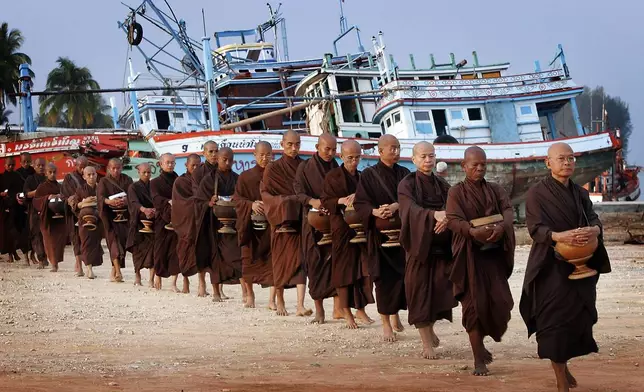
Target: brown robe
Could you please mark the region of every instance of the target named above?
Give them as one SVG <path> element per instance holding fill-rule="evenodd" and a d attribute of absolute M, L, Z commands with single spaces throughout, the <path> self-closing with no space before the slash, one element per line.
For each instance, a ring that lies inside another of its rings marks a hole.
<path fill-rule="evenodd" d="M 325 176 L 329 171 L 339 166 L 334 158 L 331 162 L 324 162 L 317 153 L 298 167 L 293 185 L 296 195 L 302 206 L 302 258 L 309 285 L 309 294 L 313 300 L 322 300 L 336 295 L 335 288 L 332 283 L 332 262 L 331 257 L 332 249 L 331 245 L 318 246 L 317 242 L 323 236 L 308 223 L 308 214 L 311 208 L 308 203 L 313 198 L 320 199 L 323 189 Z"/>
<path fill-rule="evenodd" d="M 150 188 L 150 183 L 145 183 L 139 180 L 128 187 L 129 229 L 126 245 L 126 250 L 132 254 L 133 263 L 135 272 L 139 272 L 142 269 L 149 269 L 154 267 L 154 257 L 155 233 L 142 233 L 138 231 L 144 227 L 140 220 L 147 220 L 146 216 L 140 211 L 140 207 L 149 208 L 153 208 L 153 203 Z"/>
<path fill-rule="evenodd" d="M 330 218 L 332 242 L 331 246 L 332 274 L 331 282 L 334 288 L 348 287 L 348 304 L 343 304 L 343 306 L 359 309 L 363 308 L 374 301 L 372 284 L 369 278 L 366 247 L 362 244 L 353 244 L 349 242 L 355 235 L 355 231 L 345 222 L 343 214 L 344 206 L 338 204 L 338 199 L 348 196 L 356 192 L 361 172 L 357 171 L 355 176 L 351 174 L 342 166 L 328 172 L 325 178 L 321 200 L 323 207 L 329 211 Z"/>
<path fill-rule="evenodd" d="M 197 194 L 199 187 L 202 181 L 208 174 L 217 172 L 217 164 L 212 165 L 207 161 L 205 161 L 193 171 L 192 175 L 193 181 L 193 195 Z"/>
<path fill-rule="evenodd" d="M 8 172 L 6 171 L 0 175 L 0 193 L 7 189 L 9 193 L 4 197 L 0 198 L 2 201 L 2 207 L 0 210 L 0 237 L 3 237 L 3 245 L 0 253 L 14 253 L 17 249 L 21 249 L 24 253 L 28 252 L 27 241 L 28 237 L 24 238 L 24 232 L 27 221 L 24 209 L 16 200 L 16 195 L 24 190 L 24 181 L 19 173 L 15 171 Z"/>
<path fill-rule="evenodd" d="M 173 186 L 172 197 L 171 221 L 177 236 L 177 244 L 176 248 L 180 271 L 183 276 L 191 276 L 197 273 L 196 250 L 196 235 L 195 202 L 193 197 L 193 180 L 191 174 L 185 173 L 176 179 Z"/>
<path fill-rule="evenodd" d="M 406 176 L 398 185 L 398 196 L 402 225 L 400 239 L 402 245 L 406 252 L 405 283 L 406 296 L 408 307 L 408 324 L 421 328 L 441 319 L 452 321 L 452 308 L 457 306 L 449 279 L 452 261 L 451 254 L 451 234 L 448 229 L 440 234 L 434 234 L 435 223 L 434 212 L 444 210 L 450 186 L 445 180 L 433 174 L 427 175 L 417 171 Z"/>
<path fill-rule="evenodd" d="M 29 237 L 31 245 L 31 248 L 35 254 L 38 261 L 43 263 L 47 261 L 42 234 L 40 228 L 40 220 L 38 212 L 33 204 L 33 198 L 27 198 L 26 195 L 30 192 L 35 191 L 39 185 L 46 181 L 46 176 L 41 174 L 34 174 L 26 179 L 23 191 L 25 194 L 26 199 L 25 204 L 28 208 L 29 230 Z"/>
<path fill-rule="evenodd" d="M 33 202 L 34 208 L 39 212 L 40 226 L 47 258 L 52 262 L 59 263 L 63 261 L 65 247 L 67 243 L 67 239 L 66 222 L 65 218 L 55 219 L 52 218 L 53 214 L 49 209 L 49 195 L 56 195 L 61 193 L 61 185 L 56 181 L 52 181 L 46 180 L 37 187 Z"/>
<path fill-rule="evenodd" d="M 270 224 L 271 236 L 271 249 L 274 284 L 276 288 L 291 288 L 299 284 L 306 284 L 306 276 L 302 267 L 301 252 L 301 233 L 275 233 L 279 226 L 287 222 L 291 223 L 291 227 L 296 230 L 301 229 L 301 206 L 295 194 L 293 184 L 298 166 L 304 162 L 300 157 L 292 158 L 284 155 L 280 158 L 269 164 L 265 170 L 260 189 L 261 194 L 267 219 Z"/>
<path fill-rule="evenodd" d="M 81 259 L 85 265 L 98 266 L 103 265 L 103 254 L 104 254 L 101 242 L 103 238 L 103 224 L 98 220 L 96 224 L 96 229 L 92 231 L 84 227 L 82 219 L 79 216 L 78 221 L 78 226 L 81 254 Z M 87 197 L 96 196 L 96 193 L 98 185 L 92 188 L 86 182 L 76 188 L 75 194 L 76 198 L 79 203 Z M 78 214 L 79 210 L 77 209 L 76 213 Z"/>
<path fill-rule="evenodd" d="M 376 165 L 365 169 L 362 173 L 355 197 L 354 208 L 361 218 L 366 231 L 367 239 L 367 249 L 370 262 L 369 270 L 371 279 L 375 284 L 376 301 L 379 314 L 392 315 L 407 308 L 404 280 L 405 270 L 405 253 L 402 247 L 383 248 L 379 246 L 386 241 L 386 237 L 375 228 L 375 218 L 372 214 L 372 210 L 384 204 L 391 204 L 397 202 L 397 190 L 399 182 L 410 172 L 406 168 L 397 164 L 390 168 L 380 161 Z"/>
<path fill-rule="evenodd" d="M 221 234 L 217 232 L 222 225 L 213 213 L 213 209 L 208 204 L 214 194 L 221 196 L 233 196 L 238 175 L 232 171 L 228 172 L 214 171 L 204 177 L 195 198 L 195 208 L 197 220 L 197 265 L 205 269 L 210 268 L 211 284 L 237 284 L 242 275 L 242 267 L 241 252 L 236 235 L 230 234 Z"/>
<path fill-rule="evenodd" d="M 237 182 L 233 199 L 235 203 L 237 214 L 236 229 L 238 233 L 238 242 L 241 247 L 242 263 L 242 277 L 248 283 L 260 284 L 264 287 L 273 286 L 273 276 L 270 247 L 270 229 L 262 230 L 255 230 L 251 221 L 252 205 L 255 201 L 261 200 L 260 185 L 265 169 L 257 165 L 252 168 L 243 172 Z"/>
<path fill-rule="evenodd" d="M 490 336 L 498 343 L 507 329 L 511 311 L 514 305 L 508 282 L 514 266 L 515 239 L 513 226 L 514 212 L 508 196 L 501 186 L 483 180 L 478 183 L 466 179 L 449 190 L 446 210 L 448 221 L 448 227 L 452 233 L 453 266 L 450 277 L 454 287 L 454 296 L 461 302 L 463 315 L 462 322 L 467 332 L 477 329 L 484 336 Z M 501 213 L 504 217 L 504 235 L 498 248 L 482 250 L 469 234 L 472 219 L 490 216 Z"/>
<path fill-rule="evenodd" d="M 28 208 L 26 204 L 21 205 L 16 202 L 16 210 L 14 215 L 16 228 L 18 233 L 16 247 L 22 251 L 26 255 L 31 249 L 30 232 L 28 216 Z M 31 175 L 35 174 L 35 169 L 30 166 L 26 168 L 21 167 L 15 170 L 16 174 L 17 172 L 21 179 L 20 190 L 16 186 L 17 193 L 22 192 L 26 181 Z M 0 190 L 2 192 L 5 188 Z"/>
<path fill-rule="evenodd" d="M 110 261 L 118 260 L 121 268 L 125 268 L 126 244 L 128 239 L 128 235 L 130 222 L 129 222 L 130 217 L 127 211 L 123 214 L 129 221 L 119 223 L 113 221 L 116 215 L 114 211 L 104 201 L 111 196 L 123 192 L 127 192 L 129 187 L 133 182 L 131 178 L 125 174 L 121 174 L 119 178 L 115 179 L 108 175 L 100 180 L 98 186 L 97 194 L 99 214 L 105 230 L 106 240 L 110 255 Z"/>
<path fill-rule="evenodd" d="M 67 211 L 66 218 L 67 228 L 75 256 L 81 255 L 81 247 L 79 233 L 79 227 L 76 226 L 77 220 L 76 211 L 73 211 L 69 205 L 66 206 Z M 76 194 L 76 190 L 84 184 L 86 183 L 82 175 L 75 171 L 74 172 L 67 174 L 64 179 L 62 185 L 62 196 L 66 199 Z"/>
<path fill-rule="evenodd" d="M 596 286 L 600 275 L 577 280 L 569 280 L 568 275 L 575 269 L 572 265 L 557 258 L 554 251 L 552 237 L 552 232 L 561 232 L 586 226 L 602 226 L 589 198 L 588 191 L 570 181 L 569 186 L 565 186 L 551 176 L 536 184 L 528 191 L 526 205 L 526 217 L 528 229 L 533 240 L 525 276 L 520 304 L 520 311 L 528 330 L 529 336 L 536 332 L 539 358 L 546 358 L 558 363 L 566 363 L 569 359 L 599 351 L 591 330 L 598 319 L 596 305 Z M 586 265 L 602 274 L 611 272 L 609 259 L 600 234 L 598 248 Z"/>
<path fill-rule="evenodd" d="M 177 234 L 172 230 L 168 230 L 164 227 L 171 222 L 171 213 L 172 207 L 169 202 L 172 197 L 172 193 L 173 185 L 178 176 L 175 172 L 170 173 L 162 172 L 158 177 L 150 180 L 150 191 L 152 198 L 154 207 L 157 212 L 154 223 L 154 262 L 155 274 L 160 277 L 165 278 L 176 275 L 180 272 L 177 251 Z"/>

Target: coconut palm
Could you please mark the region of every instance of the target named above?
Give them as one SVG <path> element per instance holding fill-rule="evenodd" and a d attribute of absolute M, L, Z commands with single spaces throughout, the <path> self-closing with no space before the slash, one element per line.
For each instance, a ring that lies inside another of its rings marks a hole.
<path fill-rule="evenodd" d="M 68 94 L 41 96 L 39 100 L 40 104 L 40 114 L 45 124 L 55 125 L 63 119 L 68 126 L 78 128 L 88 127 L 94 124 L 96 112 L 101 113 L 102 100 L 98 94 L 94 93 L 81 94 Z M 85 67 L 79 67 L 69 58 L 60 57 L 57 61 L 58 65 L 47 76 L 46 91 L 82 91 L 100 89 L 99 84 L 92 77 L 90 70 Z"/>
<path fill-rule="evenodd" d="M 13 112 L 10 110 L 0 108 L 0 125 L 2 125 L 9 122 L 9 117 Z"/>
<path fill-rule="evenodd" d="M 23 63 L 31 64 L 31 59 L 25 54 L 19 51 L 25 39 L 19 29 L 9 29 L 8 23 L 4 22 L 0 26 L 0 109 L 3 105 L 5 98 L 15 106 L 17 101 L 15 96 L 9 96 L 10 93 L 17 93 L 19 90 L 19 65 Z"/>

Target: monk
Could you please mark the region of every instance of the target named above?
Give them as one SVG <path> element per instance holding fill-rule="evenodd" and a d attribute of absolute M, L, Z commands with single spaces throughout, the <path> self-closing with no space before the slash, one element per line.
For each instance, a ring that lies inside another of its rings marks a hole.
<path fill-rule="evenodd" d="M 24 185 L 24 181 L 19 173 L 15 170 L 15 161 L 13 157 L 9 157 L 5 159 L 5 171 L 0 176 L 0 197 L 2 200 L 2 207 L 0 210 L 0 236 L 2 236 L 4 245 L 1 253 L 5 253 L 9 255 L 9 262 L 21 260 L 17 253 L 19 246 L 27 258 L 28 251 L 26 244 L 19 240 L 23 232 L 23 227 L 26 222 L 26 217 L 22 208 L 17 199 L 17 195 L 23 191 Z"/>
<path fill-rule="evenodd" d="M 217 170 L 204 177 L 195 198 L 197 217 L 197 263 L 202 265 L 202 269 L 208 269 L 207 265 L 210 263 L 210 275 L 213 292 L 213 302 L 222 302 L 225 298 L 221 295 L 220 284 L 235 284 L 240 283 L 242 263 L 241 258 L 241 251 L 235 234 L 219 233 L 224 224 L 213 213 L 212 208 L 219 199 L 223 197 L 231 198 L 234 193 L 238 175 L 232 171 L 234 156 L 233 151 L 227 147 L 223 147 L 218 154 Z"/>
<path fill-rule="evenodd" d="M 88 164 L 87 157 L 81 156 L 75 159 L 75 170 L 71 173 L 67 174 L 64 179 L 62 185 L 62 193 L 68 204 L 68 210 L 66 215 L 67 227 L 76 261 L 75 268 L 76 275 L 80 277 L 84 276 L 81 260 L 81 248 L 79 234 L 79 227 L 76 226 L 77 220 L 74 209 L 75 205 L 79 202 L 76 198 L 76 190 L 85 183 L 83 171 Z"/>
<path fill-rule="evenodd" d="M 171 224 L 172 196 L 172 191 L 174 183 L 178 176 L 174 170 L 175 164 L 175 157 L 171 154 L 167 153 L 162 155 L 159 160 L 159 165 L 161 172 L 158 177 L 150 181 L 150 190 L 156 215 L 154 226 L 155 235 L 154 254 L 155 288 L 161 289 L 162 285 L 162 278 L 172 277 L 171 284 L 171 290 L 174 292 L 179 292 L 176 283 L 179 272 L 179 264 L 176 247 L 177 247 L 177 236 Z M 189 293 L 189 279 L 184 275 L 183 286 L 183 293 Z"/>
<path fill-rule="evenodd" d="M 29 237 L 30 230 L 29 227 L 29 222 L 27 218 L 28 210 L 24 196 L 22 197 L 17 197 L 18 209 L 14 215 L 16 219 L 15 222 L 18 232 L 17 247 L 25 255 L 27 264 L 29 264 L 30 256 L 33 260 L 33 254 Z M 31 154 L 27 152 L 20 153 L 20 165 L 22 166 L 14 171 L 21 177 L 23 188 L 26 181 L 31 175 L 35 174 L 35 170 L 32 164 L 32 159 Z"/>
<path fill-rule="evenodd" d="M 263 287 L 270 287 L 268 308 L 276 311 L 275 298 L 275 289 L 273 281 L 273 276 L 270 247 L 270 230 L 255 230 L 252 219 L 252 215 L 264 216 L 264 204 L 261 199 L 260 184 L 266 167 L 272 160 L 272 147 L 268 142 L 260 141 L 255 146 L 254 156 L 256 163 L 254 167 L 241 173 L 237 182 L 233 198 L 237 213 L 236 228 L 238 235 L 238 242 L 241 247 L 242 263 L 242 276 L 246 289 L 247 295 L 244 307 L 255 308 L 255 296 L 252 284 L 259 284 Z"/>
<path fill-rule="evenodd" d="M 570 371 L 567 364 L 570 359 L 599 351 L 591 330 L 598 319 L 596 304 L 596 287 L 600 274 L 611 272 L 611 266 L 602 238 L 602 224 L 594 210 L 587 190 L 571 181 L 575 168 L 575 159 L 573 149 L 567 143 L 554 143 L 549 149 L 545 162 L 551 175 L 535 185 L 528 191 L 526 205 L 526 218 L 528 229 L 533 241 L 528 261 L 520 304 L 520 311 L 530 335 L 536 332 L 539 357 L 549 359 L 553 367 L 559 392 L 567 392 L 578 385 Z M 585 246 L 591 238 L 598 238 L 599 244 L 593 255 L 586 263 L 587 267 L 596 270 L 599 274 L 574 281 L 568 278 L 575 268 L 563 260 L 553 250 L 553 244 L 560 243 L 572 246 Z"/>
<path fill-rule="evenodd" d="M 61 191 L 61 187 L 56 178 L 57 172 L 57 168 L 54 163 L 49 163 L 46 167 L 45 174 L 47 178 L 36 190 L 33 201 L 34 207 L 39 213 L 40 225 L 45 250 L 47 257 L 51 263 L 51 272 L 57 272 L 59 263 L 63 261 L 65 247 L 67 243 L 66 221 L 64 217 L 59 218 L 55 218 L 56 215 L 49 209 L 50 200 L 57 198 L 62 198 Z"/>
<path fill-rule="evenodd" d="M 186 160 L 186 172 L 176 179 L 173 186 L 172 197 L 171 222 L 177 236 L 177 244 L 176 249 L 180 272 L 186 278 L 197 273 L 197 266 L 195 252 L 195 229 L 196 223 L 194 211 L 194 199 L 192 198 L 193 180 L 192 175 L 200 163 L 200 157 L 195 154 L 190 154 Z M 205 288 L 205 278 L 203 286 L 200 284 L 198 295 L 203 297 L 207 295 Z"/>
<path fill-rule="evenodd" d="M 193 194 L 197 195 L 196 194 L 203 178 L 208 174 L 216 171 L 217 167 L 217 158 L 219 150 L 217 142 L 212 141 L 207 141 L 203 147 L 203 155 L 205 158 L 205 162 L 198 166 L 196 170 L 192 173 L 193 179 Z"/>
<path fill-rule="evenodd" d="M 294 191 L 293 184 L 298 167 L 304 162 L 299 156 L 301 142 L 300 137 L 294 130 L 285 131 L 280 142 L 283 151 L 282 157 L 268 165 L 265 170 L 260 188 L 265 214 L 270 225 L 271 235 L 271 249 L 274 285 L 276 289 L 277 315 L 282 316 L 288 315 L 284 300 L 284 288 L 297 287 L 297 316 L 308 316 L 312 314 L 312 310 L 304 308 L 306 277 L 302 262 L 301 247 L 301 205 Z"/>
<path fill-rule="evenodd" d="M 400 239 L 406 253 L 405 284 L 409 324 L 415 326 L 420 334 L 423 346 L 422 356 L 427 359 L 437 359 L 434 349 L 440 342 L 434 331 L 435 321 L 443 319 L 452 322 L 452 310 L 457 304 L 452 292 L 452 286 L 449 280 L 449 272 L 451 268 L 451 236 L 448 229 L 445 210 L 447 197 L 450 186 L 443 178 L 433 173 L 436 160 L 435 149 L 431 143 L 423 141 L 413 146 L 412 160 L 418 170 L 406 176 L 398 185 L 398 198 L 400 205 L 400 215 L 402 225 Z"/>
<path fill-rule="evenodd" d="M 354 244 L 349 242 L 355 237 L 355 233 L 344 220 L 343 212 L 347 207 L 352 206 L 361 173 L 357 170 L 361 157 L 361 147 L 359 143 L 353 140 L 347 140 L 341 144 L 341 156 L 343 163 L 340 167 L 330 170 L 325 177 L 322 194 L 320 199 L 323 208 L 330 213 L 331 238 L 331 253 L 332 269 L 331 284 L 337 290 L 339 306 L 343 314 L 348 329 L 358 329 L 356 318 L 367 325 L 374 322 L 366 313 L 364 309 L 366 305 L 374 302 L 372 285 L 368 275 L 368 260 L 366 256 L 366 248 L 361 244 Z M 356 316 L 352 313 L 351 308 L 357 309 Z"/>
<path fill-rule="evenodd" d="M 489 336 L 499 343 L 507 328 L 511 311 L 514 305 L 508 282 L 513 269 L 515 241 L 513 225 L 514 212 L 508 196 L 500 185 L 486 181 L 486 154 L 480 147 L 474 146 L 466 149 L 461 165 L 466 179 L 449 189 L 446 211 L 448 222 L 448 228 L 452 233 L 453 266 L 450 276 L 455 298 L 462 303 L 462 323 L 468 333 L 474 357 L 474 375 L 483 376 L 489 373 L 486 365 L 492 362 L 492 354 L 484 347 L 483 338 Z M 478 218 L 489 217 L 498 214 L 502 215 L 502 223 L 473 227 L 471 221 Z"/>
<path fill-rule="evenodd" d="M 330 297 L 334 297 L 334 319 L 342 319 L 345 315 L 340 307 L 335 288 L 332 283 L 332 271 L 331 248 L 330 244 L 321 246 L 317 245 L 322 236 L 308 223 L 308 213 L 313 209 L 318 210 L 318 214 L 329 215 L 328 211 L 322 205 L 320 199 L 323 189 L 326 174 L 339 166 L 335 159 L 337 144 L 336 138 L 327 132 L 319 136 L 316 146 L 316 152 L 313 156 L 298 167 L 293 185 L 297 198 L 302 205 L 302 252 L 309 283 L 309 293 L 315 304 L 315 318 L 310 322 L 321 324 L 325 323 L 325 311 L 323 305 L 323 300 Z"/>
<path fill-rule="evenodd" d="M 138 181 L 130 185 L 128 189 L 128 207 L 130 219 L 129 224 L 129 231 L 125 249 L 130 252 L 132 256 L 135 274 L 134 286 L 142 286 L 141 275 L 141 269 L 149 269 L 148 287 L 153 288 L 155 275 L 154 264 L 154 257 L 155 235 L 154 231 L 150 233 L 140 232 L 144 227 L 140 220 L 145 220 L 154 221 L 157 214 L 154 207 L 150 190 L 151 168 L 150 163 L 142 163 L 136 166 L 139 177 Z"/>
<path fill-rule="evenodd" d="M 40 222 L 38 213 L 33 204 L 33 199 L 39 185 L 46 181 L 45 170 L 46 162 L 44 158 L 37 158 L 34 162 L 35 173 L 27 178 L 23 191 L 25 195 L 25 204 L 28 209 L 28 214 L 29 238 L 31 246 L 31 251 L 30 258 L 33 263 L 38 265 L 38 269 L 42 269 L 48 264 L 41 231 L 40 228 Z"/>
<path fill-rule="evenodd" d="M 108 163 L 105 177 L 100 180 L 97 191 L 98 207 L 101 219 L 103 223 L 112 266 L 111 277 L 111 282 L 123 282 L 121 271 L 125 266 L 125 252 L 129 229 L 129 225 L 127 220 L 119 219 L 119 223 L 113 220 L 120 214 L 115 210 L 121 210 L 120 217 L 129 220 L 128 207 L 127 190 L 133 182 L 130 177 L 122 173 L 122 163 L 120 159 L 112 158 Z M 109 198 L 120 194 L 122 196 Z"/>
<path fill-rule="evenodd" d="M 96 279 L 93 271 L 93 267 L 103 265 L 103 251 L 101 243 L 103 236 L 103 226 L 99 218 L 94 229 L 84 226 L 84 222 L 81 215 L 78 214 L 78 223 L 81 254 L 81 261 L 86 265 L 88 279 Z M 97 202 L 97 173 L 95 168 L 91 166 L 86 166 L 83 170 L 83 177 L 84 183 L 77 188 L 75 194 L 76 206 L 77 214 L 86 207 L 94 209 L 93 213 L 98 219 L 98 212 L 95 206 Z"/>
<path fill-rule="evenodd" d="M 398 217 L 399 204 L 397 198 L 397 188 L 401 180 L 408 174 L 409 170 L 398 164 L 400 157 L 400 144 L 397 138 L 392 135 L 382 135 L 378 142 L 379 161 L 375 166 L 369 167 L 362 172 L 359 184 L 355 194 L 354 207 L 361 219 L 365 228 L 368 239 L 367 246 L 368 257 L 370 261 L 369 271 L 371 279 L 375 284 L 376 303 L 383 325 L 383 341 L 393 342 L 397 339 L 394 331 L 399 332 L 404 330 L 398 312 L 407 308 L 404 283 L 405 267 L 405 255 L 403 247 L 380 247 L 387 239 L 376 227 L 376 219 L 390 220 Z"/>

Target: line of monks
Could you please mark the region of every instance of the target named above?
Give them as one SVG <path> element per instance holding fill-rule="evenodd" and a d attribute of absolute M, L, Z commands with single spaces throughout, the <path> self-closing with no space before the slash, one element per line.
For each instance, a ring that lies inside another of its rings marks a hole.
<path fill-rule="evenodd" d="M 365 305 L 375 302 L 382 321 L 384 341 L 396 341 L 395 332 L 404 329 L 397 313 L 408 308 L 408 322 L 420 331 L 424 358 L 435 359 L 440 341 L 433 328 L 437 320 L 452 320 L 452 309 L 461 303 L 463 325 L 469 336 L 474 359 L 474 375 L 486 375 L 493 358 L 483 343 L 486 335 L 499 342 L 506 331 L 514 303 L 508 283 L 514 264 L 513 208 L 502 186 L 485 180 L 486 154 L 480 147 L 467 148 L 462 163 L 465 179 L 453 187 L 433 172 L 436 159 L 433 144 L 419 141 L 413 148 L 414 173 L 399 164 L 401 143 L 392 135 L 383 135 L 378 142 L 379 163 L 360 172 L 361 145 L 351 140 L 341 143 L 342 166 L 335 161 L 337 142 L 331 134 L 320 135 L 314 156 L 306 161 L 299 157 L 300 135 L 289 130 L 282 137 L 283 156 L 274 162 L 270 143 L 258 142 L 254 151 L 256 166 L 239 175 L 232 171 L 234 152 L 209 141 L 204 146 L 205 163 L 194 153 L 187 158 L 185 175 L 174 173 L 175 158 L 169 153 L 159 157 L 160 176 L 152 180 L 149 164 L 138 165 L 138 182 L 121 173 L 122 163 L 116 158 L 109 162 L 106 176 L 98 181 L 96 172 L 82 156 L 75 161 L 77 170 L 58 184 L 55 166 L 36 159 L 35 169 L 23 164 L 24 172 L 13 171 L 13 161 L 8 159 L 0 187 L 8 189 L 2 195 L 3 252 L 16 258 L 15 249 L 30 250 L 23 238 L 31 238 L 31 248 L 41 268 L 49 260 L 53 272 L 63 260 L 63 251 L 70 237 L 76 257 L 76 274 L 84 276 L 81 262 L 85 264 L 89 278 L 95 278 L 91 267 L 103 264 L 101 241 L 105 237 L 112 266 L 111 281 L 121 282 L 126 252 L 132 253 L 137 285 L 141 285 L 141 269 L 150 269 L 150 284 L 160 290 L 162 278 L 171 278 L 174 292 L 178 274 L 184 275 L 183 293 L 189 292 L 188 276 L 199 275 L 198 296 L 207 296 L 205 276 L 209 273 L 213 300 L 224 301 L 223 284 L 242 284 L 245 307 L 255 307 L 253 284 L 271 287 L 269 305 L 278 315 L 287 316 L 284 289 L 297 289 L 297 317 L 314 313 L 304 306 L 306 282 L 315 305 L 314 323 L 325 322 L 324 298 L 334 297 L 333 318 L 344 319 L 349 329 L 373 322 L 364 311 Z M 581 247 L 599 237 L 599 246 L 587 265 L 602 274 L 610 272 L 609 258 L 601 241 L 602 227 L 586 190 L 571 181 L 576 161 L 572 149 L 565 143 L 552 144 L 545 162 L 552 174 L 529 190 L 526 208 L 528 229 L 533 240 L 519 308 L 530 335 L 536 333 L 539 357 L 551 359 L 559 391 L 567 391 L 577 385 L 567 366 L 568 359 L 598 351 L 591 329 L 597 321 L 596 290 L 599 275 L 577 280 L 567 278 L 576 267 L 557 257 L 552 245 L 559 243 Z M 54 208 L 62 199 L 66 205 L 59 219 Z M 15 235 L 26 230 L 30 236 Z"/>

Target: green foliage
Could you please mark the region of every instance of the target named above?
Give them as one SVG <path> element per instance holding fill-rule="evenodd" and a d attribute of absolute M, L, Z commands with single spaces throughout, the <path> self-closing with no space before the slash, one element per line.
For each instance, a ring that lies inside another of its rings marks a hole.
<path fill-rule="evenodd" d="M 40 104 L 40 117 L 39 121 L 41 125 L 61 127 L 80 128 L 92 128 L 111 127 L 109 117 L 105 113 L 109 108 L 99 94 L 93 93 L 72 94 L 41 96 L 39 100 Z M 47 78 L 46 91 L 82 91 L 100 89 L 99 84 L 92 77 L 90 70 L 85 67 L 79 67 L 69 58 L 60 57 L 57 61 L 58 66 L 49 73 Z"/>
<path fill-rule="evenodd" d="M 10 96 L 7 94 L 19 92 L 19 66 L 24 63 L 31 64 L 31 60 L 29 56 L 19 51 L 24 41 L 22 34 L 19 29 L 9 29 L 8 23 L 4 22 L 0 25 L 0 108 L 5 107 L 4 102 L 8 101 L 14 105 L 18 104 L 15 96 Z M 35 76 L 31 73 L 32 78 Z"/>

